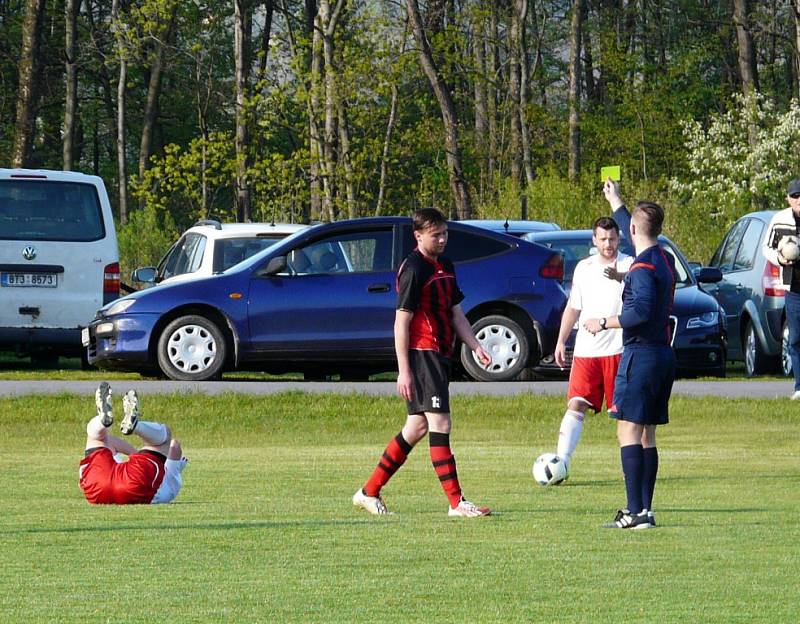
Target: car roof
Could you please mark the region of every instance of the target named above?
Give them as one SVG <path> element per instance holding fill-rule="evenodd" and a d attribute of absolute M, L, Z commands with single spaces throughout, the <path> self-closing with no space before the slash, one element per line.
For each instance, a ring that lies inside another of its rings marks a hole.
<path fill-rule="evenodd" d="M 459 222 L 502 233 L 510 232 L 526 233 L 544 231 L 556 231 L 561 229 L 556 223 L 531 220 L 504 220 L 470 219 Z"/>
<path fill-rule="evenodd" d="M 201 232 L 216 238 L 230 238 L 244 236 L 253 236 L 274 234 L 286 236 L 305 229 L 309 226 L 301 224 L 279 223 L 221 223 L 211 220 L 198 222 L 186 231 Z"/>

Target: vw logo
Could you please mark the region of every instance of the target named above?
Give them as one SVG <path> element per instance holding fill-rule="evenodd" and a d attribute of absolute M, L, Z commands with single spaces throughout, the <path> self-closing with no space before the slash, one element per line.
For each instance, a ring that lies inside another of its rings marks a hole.
<path fill-rule="evenodd" d="M 29 245 L 24 248 L 22 252 L 23 257 L 27 260 L 32 260 L 36 258 L 37 252 L 35 247 Z"/>

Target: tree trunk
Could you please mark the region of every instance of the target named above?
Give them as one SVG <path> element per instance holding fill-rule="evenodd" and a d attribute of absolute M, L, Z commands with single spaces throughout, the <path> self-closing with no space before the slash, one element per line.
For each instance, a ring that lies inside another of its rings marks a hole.
<path fill-rule="evenodd" d="M 515 2 L 510 5 L 509 48 L 509 84 L 508 91 L 510 95 L 510 148 L 511 178 L 514 189 L 518 190 L 522 188 L 522 148 L 520 108 L 519 98 L 520 94 L 520 66 L 519 62 L 520 38 L 520 25 L 519 14 L 516 9 Z"/>
<path fill-rule="evenodd" d="M 354 177 L 354 172 L 351 159 L 351 153 L 349 125 L 345 103 L 342 98 L 337 98 L 338 128 L 339 134 L 340 160 L 344 169 L 346 199 L 348 210 L 348 217 L 351 219 L 358 217 L 358 208 L 355 187 Z"/>
<path fill-rule="evenodd" d="M 522 155 L 527 185 L 531 184 L 535 177 L 532 161 L 530 132 L 527 124 L 526 113 L 529 102 L 529 65 L 528 60 L 526 27 L 528 11 L 528 0 L 515 0 L 516 11 L 519 15 L 519 49 L 518 49 L 520 68 L 519 116 L 520 120 Z"/>
<path fill-rule="evenodd" d="M 570 48 L 569 101 L 569 180 L 574 183 L 579 179 L 581 165 L 581 153 L 580 102 L 581 50 L 583 6 L 583 0 L 573 0 L 571 22 Z"/>
<path fill-rule="evenodd" d="M 749 18 L 750 12 L 749 0 L 734 0 L 734 21 L 737 35 L 739 68 L 742 82 L 743 94 L 748 95 L 759 91 L 757 64 L 752 36 L 750 30 Z"/>
<path fill-rule="evenodd" d="M 599 102 L 597 95 L 595 86 L 591 36 L 587 31 L 586 36 L 582 37 L 582 47 L 584 54 L 584 79 L 586 90 L 586 97 L 587 101 L 593 104 Z M 586 23 L 588 18 L 588 1 L 582 2 L 582 23 Z"/>
<path fill-rule="evenodd" d="M 320 30 L 315 27 L 317 19 L 317 9 L 316 0 L 306 0 L 306 17 L 307 34 L 311 40 L 310 61 L 307 106 L 307 111 L 309 127 L 310 187 L 310 199 L 307 216 L 304 209 L 303 221 L 308 222 L 312 217 L 319 218 L 322 212 L 321 189 L 321 149 L 319 125 L 317 120 L 320 108 L 320 100 L 319 96 L 322 67 L 322 39 Z"/>
<path fill-rule="evenodd" d="M 736 29 L 738 49 L 738 61 L 742 85 L 742 92 L 745 97 L 751 121 L 749 125 L 749 143 L 751 147 L 755 147 L 758 140 L 758 128 L 756 122 L 756 103 L 755 96 L 759 91 L 757 65 L 754 46 L 749 24 L 749 0 L 734 0 L 734 9 L 733 18 Z"/>
<path fill-rule="evenodd" d="M 793 6 L 795 33 L 795 70 L 796 82 L 795 86 L 797 90 L 798 97 L 800 97 L 800 0 L 794 0 Z"/>
<path fill-rule="evenodd" d="M 249 12 L 251 8 L 247 0 L 234 0 L 234 32 L 236 121 L 235 140 L 235 150 L 237 159 L 236 168 L 236 214 L 238 222 L 246 222 L 250 220 L 251 206 L 250 188 L 247 178 L 247 173 L 249 161 L 249 141 L 247 104 L 248 96 L 248 89 L 250 26 Z"/>
<path fill-rule="evenodd" d="M 500 146 L 500 140 L 498 128 L 498 85 L 502 84 L 501 71 L 499 60 L 499 44 L 497 10 L 497 5 L 491 2 L 489 26 L 489 37 L 487 61 L 487 68 L 490 78 L 488 82 L 487 105 L 489 135 L 488 140 L 488 175 L 490 187 L 495 188 L 494 181 L 498 167 L 497 163 Z"/>
<path fill-rule="evenodd" d="M 391 84 L 391 94 L 392 94 L 389 114 L 382 152 L 378 198 L 376 203 L 375 216 L 382 216 L 386 193 L 386 183 L 387 177 L 389 152 L 393 133 L 396 123 L 397 112 L 398 90 L 396 84 Z M 400 58 L 404 55 L 406 48 L 408 22 L 406 22 L 402 37 L 400 49 Z"/>
<path fill-rule="evenodd" d="M 25 18 L 22 27 L 22 47 L 20 51 L 18 92 L 16 110 L 15 134 L 11 159 L 13 167 L 23 167 L 29 164 L 31 154 L 36 113 L 37 85 L 36 80 L 44 5 L 44 0 L 26 0 Z"/>
<path fill-rule="evenodd" d="M 458 122 L 455 112 L 455 108 L 449 92 L 437 69 L 433 59 L 430 47 L 424 30 L 417 0 L 406 0 L 407 9 L 414 36 L 419 49 L 419 56 L 422 67 L 431 85 L 440 107 L 444 127 L 446 156 L 448 166 L 451 192 L 455 202 L 458 216 L 461 220 L 471 218 L 471 206 L 468 188 L 463 176 L 458 131 Z"/>
<path fill-rule="evenodd" d="M 155 47 L 150 68 L 150 75 L 143 119 L 138 162 L 139 179 L 142 180 L 149 165 L 150 158 L 152 154 L 152 139 L 158 116 L 159 98 L 162 80 L 165 48 L 170 38 L 176 17 L 177 7 L 177 0 L 171 0 L 169 21 L 161 30 L 161 36 L 155 43 Z"/>
<path fill-rule="evenodd" d="M 477 156 L 479 167 L 479 202 L 486 201 L 485 192 L 489 185 L 488 168 L 488 137 L 489 129 L 488 125 L 487 92 L 486 39 L 486 17 L 480 13 L 475 22 L 475 31 L 473 41 L 473 52 L 475 68 L 474 89 L 475 113 L 475 140 Z"/>
<path fill-rule="evenodd" d="M 127 177 L 125 149 L 126 141 L 126 94 L 127 72 L 127 49 L 121 27 L 119 0 L 112 0 L 112 19 L 114 27 L 119 67 L 117 86 L 116 149 L 117 154 L 119 219 L 121 225 L 126 224 L 128 219 L 127 190 Z"/>
<path fill-rule="evenodd" d="M 80 0 L 65 0 L 65 91 L 64 124 L 62 143 L 63 169 L 70 172 L 73 168 L 74 148 L 74 142 L 76 134 L 77 90 L 76 40 L 77 36 L 77 16 L 79 9 Z"/>

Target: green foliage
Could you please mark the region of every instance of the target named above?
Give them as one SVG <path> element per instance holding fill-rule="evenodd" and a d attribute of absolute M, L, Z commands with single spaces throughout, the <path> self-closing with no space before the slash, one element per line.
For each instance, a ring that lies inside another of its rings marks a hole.
<path fill-rule="evenodd" d="M 117 233 L 120 252 L 120 262 L 122 281 L 126 281 L 131 272 L 138 267 L 145 266 L 155 266 L 167 250 L 175 241 L 179 233 L 170 214 L 151 205 L 147 205 L 142 209 L 133 211 L 129 216 L 128 222 L 119 228 Z"/>

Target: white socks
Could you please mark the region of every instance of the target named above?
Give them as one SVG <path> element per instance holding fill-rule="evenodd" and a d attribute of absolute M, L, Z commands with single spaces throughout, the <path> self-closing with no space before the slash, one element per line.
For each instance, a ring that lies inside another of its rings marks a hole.
<path fill-rule="evenodd" d="M 100 440 L 105 440 L 108 434 L 108 427 L 103 426 L 101 416 L 94 416 L 87 424 L 86 431 L 89 438 Z"/>
<path fill-rule="evenodd" d="M 573 410 L 567 409 L 562 420 L 560 428 L 556 454 L 563 459 L 568 464 L 581 436 L 583 426 L 584 414 Z"/>
<path fill-rule="evenodd" d="M 163 444 L 168 441 L 168 430 L 165 424 L 139 420 L 136 425 L 133 432 L 149 445 L 154 446 L 158 446 Z"/>

